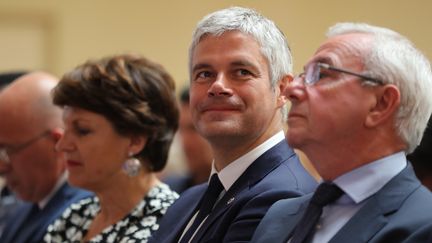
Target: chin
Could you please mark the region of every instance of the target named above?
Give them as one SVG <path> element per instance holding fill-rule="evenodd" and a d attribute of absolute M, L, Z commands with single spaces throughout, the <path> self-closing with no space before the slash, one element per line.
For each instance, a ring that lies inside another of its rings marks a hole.
<path fill-rule="evenodd" d="M 84 182 L 82 182 L 84 181 L 77 178 L 73 178 L 75 177 L 69 175 L 68 182 L 71 186 L 77 187 L 80 188 L 87 189 Z"/>
<path fill-rule="evenodd" d="M 238 126 L 238 123 L 235 123 L 231 121 L 222 121 L 218 122 L 215 122 L 203 124 L 199 124 L 198 131 L 202 136 L 206 137 L 205 135 L 209 134 L 210 135 L 218 135 L 218 134 L 222 135 L 227 134 L 235 134 L 239 132 L 242 128 Z"/>
<path fill-rule="evenodd" d="M 303 139 L 300 136 L 292 134 L 293 133 L 287 133 L 286 136 L 286 140 L 290 147 L 292 148 L 301 149 L 303 143 Z"/>

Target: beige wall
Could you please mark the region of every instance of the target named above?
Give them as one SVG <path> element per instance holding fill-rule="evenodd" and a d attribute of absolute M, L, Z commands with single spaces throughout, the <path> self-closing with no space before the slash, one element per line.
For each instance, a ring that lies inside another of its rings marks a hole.
<path fill-rule="evenodd" d="M 299 71 L 308 58 L 324 38 L 324 33 L 329 26 L 340 21 L 361 21 L 392 28 L 409 38 L 432 59 L 432 35 L 429 25 L 432 21 L 432 1 L 428 0 L 329 0 L 325 1 L 309 0 L 222 1 L 156 1 L 134 0 L 117 1 L 113 0 L 39 0 L 35 1 L 15 0 L 1 0 L 0 5 L 0 36 L 0 71 L 18 69 L 21 64 L 24 68 L 41 68 L 59 75 L 89 58 L 97 58 L 102 56 L 124 52 L 137 52 L 165 65 L 179 83 L 183 83 L 188 79 L 187 68 L 187 51 L 192 31 L 197 21 L 209 12 L 222 8 L 235 5 L 246 6 L 254 8 L 275 21 L 286 34 L 290 42 L 295 57 L 295 70 Z"/>

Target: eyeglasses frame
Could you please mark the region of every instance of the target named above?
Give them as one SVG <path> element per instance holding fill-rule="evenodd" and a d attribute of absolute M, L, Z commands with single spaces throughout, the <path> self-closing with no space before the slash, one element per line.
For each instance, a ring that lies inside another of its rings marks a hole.
<path fill-rule="evenodd" d="M 48 135 L 49 135 L 50 131 L 49 130 L 45 130 L 45 131 L 41 133 L 27 141 L 18 145 L 6 147 L 1 147 L 0 150 L 0 160 L 4 162 L 9 163 L 10 161 L 10 156 L 11 154 L 15 154 L 21 151 L 35 143 L 39 140 Z"/>

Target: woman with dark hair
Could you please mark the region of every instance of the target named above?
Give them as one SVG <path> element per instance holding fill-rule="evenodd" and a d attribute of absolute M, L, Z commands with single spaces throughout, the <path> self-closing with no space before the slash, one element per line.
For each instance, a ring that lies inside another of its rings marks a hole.
<path fill-rule="evenodd" d="M 65 153 L 65 159 L 69 173 L 69 181 L 72 185 L 93 191 L 96 196 L 73 205 L 66 210 L 63 215 L 50 226 L 44 240 L 48 242 L 145 242 L 158 227 L 159 219 L 165 214 L 166 210 L 179 196 L 168 187 L 158 180 L 155 173 L 163 169 L 166 163 L 170 145 L 177 129 L 179 112 L 176 101 L 174 81 L 161 66 L 141 57 L 130 55 L 121 55 L 94 61 L 90 61 L 65 74 L 53 91 L 53 100 L 55 104 L 64 108 L 63 117 L 65 124 L 65 132 L 55 148 Z"/>

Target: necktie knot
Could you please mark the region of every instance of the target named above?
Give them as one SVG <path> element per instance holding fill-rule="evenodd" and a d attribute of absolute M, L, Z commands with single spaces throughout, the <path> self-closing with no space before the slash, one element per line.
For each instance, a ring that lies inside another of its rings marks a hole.
<path fill-rule="evenodd" d="M 343 195 L 343 192 L 338 186 L 331 182 L 324 182 L 319 185 L 311 199 L 311 203 L 315 204 L 321 207 L 323 207 L 335 201 Z"/>
<path fill-rule="evenodd" d="M 218 196 L 223 189 L 223 186 L 219 178 L 217 173 L 216 173 L 214 174 L 213 174 L 210 180 L 208 188 L 206 194 L 215 195 L 216 193 Z"/>
<path fill-rule="evenodd" d="M 331 182 L 322 182 L 318 187 L 314 193 L 306 210 L 303 216 L 297 225 L 294 231 L 291 239 L 291 243 L 299 243 L 310 242 L 315 232 L 315 227 L 323 211 L 323 207 L 333 202 L 343 195 L 343 192 L 338 186 Z"/>

